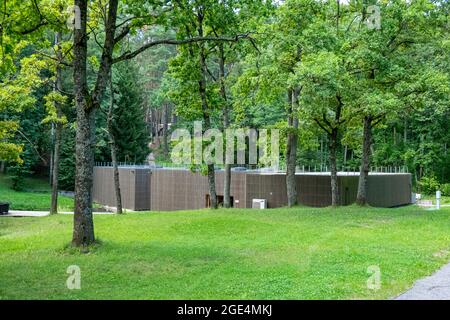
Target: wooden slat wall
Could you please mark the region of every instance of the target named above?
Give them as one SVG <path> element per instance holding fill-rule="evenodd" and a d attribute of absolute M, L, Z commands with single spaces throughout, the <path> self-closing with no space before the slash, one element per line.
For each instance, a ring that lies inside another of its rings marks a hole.
<path fill-rule="evenodd" d="M 152 171 L 151 186 L 151 210 L 162 211 L 200 209 L 206 207 L 206 197 L 209 192 L 207 177 L 198 173 L 194 173 L 189 170 L 184 170 L 176 169 L 172 170 L 168 169 L 156 169 Z M 234 201 L 238 200 L 238 203 L 234 202 L 234 207 L 245 208 L 246 204 L 245 191 L 245 182 L 246 174 L 239 172 L 232 172 L 230 193 Z M 223 196 L 223 183 L 224 171 L 216 171 L 216 193 Z"/>
<path fill-rule="evenodd" d="M 128 168 L 120 168 L 120 174 L 121 188 L 124 208 L 135 210 L 148 210 L 163 211 L 200 209 L 206 207 L 206 197 L 209 193 L 207 177 L 189 170 L 173 169 L 154 169 L 150 173 L 150 169 Z M 274 208 L 283 206 L 287 204 L 285 174 L 263 174 L 256 172 L 246 172 L 232 171 L 231 195 L 234 201 L 234 207 L 241 208 L 252 208 L 252 199 L 267 199 L 268 208 Z M 376 207 L 391 207 L 409 204 L 411 197 L 411 174 L 375 174 L 369 176 L 369 204 Z M 318 174 L 297 174 L 296 178 L 299 204 L 317 207 L 331 206 L 331 199 L 330 176 Z M 94 167 L 94 201 L 111 206 L 115 206 L 115 196 L 113 182 L 112 167 Z M 354 203 L 357 194 L 358 176 L 348 175 L 339 175 L 338 180 L 342 205 L 348 205 Z M 223 171 L 216 171 L 216 191 L 219 196 L 223 194 Z"/>
<path fill-rule="evenodd" d="M 122 199 L 122 206 L 127 209 L 132 210 L 150 210 L 150 169 L 132 168 L 119 168 L 119 176 Z M 111 167 L 94 167 L 93 192 L 93 200 L 98 203 L 109 206 L 116 207 L 116 200 L 114 187 L 113 168 Z"/>

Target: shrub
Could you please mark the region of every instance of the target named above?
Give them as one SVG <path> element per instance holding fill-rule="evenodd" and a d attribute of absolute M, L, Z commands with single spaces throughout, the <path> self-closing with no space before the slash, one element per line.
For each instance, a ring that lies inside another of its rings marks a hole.
<path fill-rule="evenodd" d="M 439 183 L 435 177 L 433 176 L 429 176 L 431 177 L 422 177 L 418 183 L 419 191 L 424 194 L 430 195 L 435 193 L 439 188 Z"/>
<path fill-rule="evenodd" d="M 26 166 L 22 165 L 16 165 L 9 168 L 9 171 L 12 175 L 12 189 L 16 191 L 24 191 L 25 189 L 25 177 L 31 173 L 31 172 Z"/>
<path fill-rule="evenodd" d="M 441 186 L 441 190 L 442 194 L 446 196 L 450 196 L 450 183 L 445 183 L 447 184 L 442 184 Z"/>

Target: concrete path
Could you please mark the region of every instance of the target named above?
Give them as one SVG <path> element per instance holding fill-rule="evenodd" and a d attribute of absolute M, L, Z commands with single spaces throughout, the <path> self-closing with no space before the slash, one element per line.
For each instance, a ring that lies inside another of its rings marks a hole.
<path fill-rule="evenodd" d="M 424 208 L 436 208 L 436 205 L 435 204 L 431 205 L 422 204 L 418 204 L 419 207 Z M 450 207 L 450 204 L 441 204 L 440 206 L 441 208 L 444 207 Z"/>
<path fill-rule="evenodd" d="M 49 211 L 26 211 L 10 210 L 8 214 L 6 215 L 0 215 L 0 217 L 40 217 L 47 216 L 49 215 Z M 103 214 L 110 215 L 115 213 L 109 212 L 93 212 L 93 214 Z M 58 214 L 73 214 L 73 212 L 61 212 Z"/>
<path fill-rule="evenodd" d="M 419 280 L 415 283 L 413 287 L 404 293 L 395 298 L 395 300 L 450 300 L 450 262 L 432 275 Z"/>

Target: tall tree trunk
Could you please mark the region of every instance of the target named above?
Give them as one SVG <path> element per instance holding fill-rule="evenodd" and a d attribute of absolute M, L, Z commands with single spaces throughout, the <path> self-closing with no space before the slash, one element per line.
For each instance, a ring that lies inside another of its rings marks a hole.
<path fill-rule="evenodd" d="M 177 115 L 174 113 L 172 113 L 172 121 L 171 119 L 172 125 L 176 125 L 177 123 Z"/>
<path fill-rule="evenodd" d="M 168 156 L 169 151 L 168 144 L 168 132 L 169 112 L 169 105 L 166 101 L 166 103 L 164 103 L 163 126 L 163 152 L 165 157 L 167 158 Z"/>
<path fill-rule="evenodd" d="M 51 203 L 50 214 L 54 214 L 58 213 L 58 188 L 59 168 L 60 150 L 61 140 L 62 124 L 60 121 L 62 117 L 62 112 L 60 103 L 56 103 L 57 120 L 55 124 L 55 135 L 52 170 L 52 182 Z M 62 36 L 60 32 L 55 32 L 55 43 L 57 47 L 56 56 L 58 63 L 61 63 L 63 58 L 60 44 Z M 62 91 L 62 74 L 61 65 L 57 64 L 56 72 L 55 91 Z"/>
<path fill-rule="evenodd" d="M 111 101 L 107 116 L 107 124 L 108 132 L 110 143 L 111 155 L 113 170 L 114 181 L 114 185 L 116 200 L 116 211 L 119 215 L 123 213 L 121 193 L 119 172 L 117 158 L 117 147 L 116 140 L 114 135 L 113 126 L 113 121 L 114 99 L 114 88 L 112 76 L 112 71 L 111 73 L 110 85 L 111 97 Z"/>
<path fill-rule="evenodd" d="M 219 54 L 220 52 L 219 61 L 219 69 L 220 93 L 223 100 L 223 126 L 224 132 L 228 128 L 229 124 L 229 108 L 225 84 L 225 57 L 224 50 L 222 42 L 219 46 Z M 225 208 L 230 208 L 231 206 L 230 187 L 231 189 L 231 164 L 227 164 L 225 161 L 224 174 L 224 202 L 223 204 Z"/>
<path fill-rule="evenodd" d="M 206 89 L 206 76 L 207 72 L 206 55 L 203 41 L 197 45 L 199 45 L 199 54 L 200 76 L 200 80 L 198 81 L 199 87 L 199 92 L 201 99 L 202 110 L 205 129 L 206 131 L 211 127 L 210 116 L 210 112 L 208 104 Z M 210 196 L 210 200 L 211 208 L 215 209 L 218 207 L 216 190 L 215 185 L 215 173 L 214 164 L 209 164 L 207 167 L 207 173 Z M 200 8 L 198 15 L 198 33 L 199 37 L 203 37 L 203 14 Z"/>
<path fill-rule="evenodd" d="M 76 143 L 76 162 L 75 185 L 75 200 L 74 223 L 73 238 L 72 243 L 76 246 L 86 246 L 91 244 L 95 241 L 92 211 L 92 197 L 93 175 L 94 157 L 95 135 L 95 110 L 91 103 L 86 102 L 78 91 L 76 95 L 77 103 L 77 120 Z"/>
<path fill-rule="evenodd" d="M 338 184 L 337 169 L 336 158 L 337 148 L 338 128 L 333 128 L 331 132 L 330 139 L 330 144 L 329 146 L 330 152 L 329 156 L 331 172 L 331 192 L 332 206 L 336 206 L 340 205 Z"/>
<path fill-rule="evenodd" d="M 407 124 L 407 119 L 405 116 L 404 122 L 404 126 L 403 141 L 406 146 L 407 140 L 407 128 L 408 122 Z"/>
<path fill-rule="evenodd" d="M 324 165 L 324 157 L 323 136 L 321 136 L 320 141 L 320 156 L 321 172 Z"/>
<path fill-rule="evenodd" d="M 76 246 L 86 246 L 91 244 L 95 241 L 92 211 L 92 195 L 95 137 L 95 111 L 99 106 L 107 84 L 112 64 L 112 54 L 115 42 L 115 34 L 118 4 L 118 0 L 110 0 L 108 4 L 108 14 L 105 29 L 105 37 L 101 59 L 96 81 L 92 94 L 89 93 L 87 82 L 87 34 L 86 30 L 87 16 L 87 0 L 75 0 L 74 4 L 79 7 L 80 28 L 74 28 L 74 44 L 73 48 L 74 54 L 73 64 L 74 68 L 74 89 L 77 118 L 76 145 L 75 201 L 74 224 L 72 244 Z"/>
<path fill-rule="evenodd" d="M 123 213 L 122 202 L 120 185 L 119 172 L 117 158 L 117 148 L 114 137 L 111 133 L 110 137 L 111 141 L 111 154 L 112 162 L 114 173 L 114 182 L 116 201 L 116 211 L 119 215 Z"/>
<path fill-rule="evenodd" d="M 51 205 L 50 214 L 58 214 L 58 185 L 59 171 L 60 149 L 61 141 L 62 123 L 56 123 L 55 128 L 55 138 L 54 151 L 52 173 L 52 184 L 51 189 L 52 187 L 51 198 Z"/>
<path fill-rule="evenodd" d="M 337 159 L 336 159 L 338 143 L 338 136 L 339 126 L 343 123 L 341 118 L 341 114 L 344 106 L 342 99 L 339 93 L 336 96 L 337 103 L 337 107 L 334 120 L 334 125 L 331 126 L 331 131 L 328 132 L 330 141 L 329 140 L 330 145 L 329 146 L 330 152 L 329 157 L 330 161 L 331 181 L 331 190 L 332 206 L 340 206 L 340 197 L 338 184 L 338 180 Z"/>
<path fill-rule="evenodd" d="M 49 181 L 50 187 L 53 183 L 53 158 L 54 152 L 55 134 L 55 126 L 53 121 L 51 124 L 51 135 L 50 133 L 51 139 L 51 144 L 53 147 L 53 151 L 52 149 L 50 153 L 49 166 Z"/>
<path fill-rule="evenodd" d="M 348 147 L 347 145 L 344 146 L 343 159 L 343 166 L 345 170 L 345 168 L 347 163 L 347 159 Z"/>
<path fill-rule="evenodd" d="M 231 189 L 231 164 L 226 164 L 225 162 L 224 171 L 224 201 L 223 205 L 225 208 L 229 208 L 232 206 L 231 201 L 230 191 Z"/>
<path fill-rule="evenodd" d="M 295 206 L 298 202 L 297 197 L 296 180 L 295 176 L 296 162 L 297 151 L 298 131 L 297 133 L 298 125 L 298 119 L 296 115 L 298 101 L 299 89 L 288 90 L 288 105 L 289 103 L 288 112 L 288 130 L 286 153 L 286 178 L 287 198 L 289 207 Z"/>
<path fill-rule="evenodd" d="M 364 121 L 362 155 L 360 173 L 358 185 L 358 189 L 356 203 L 362 206 L 367 205 L 368 183 L 368 178 L 370 167 L 371 139 L 372 141 L 372 116 L 368 115 L 364 117 Z"/>
<path fill-rule="evenodd" d="M 87 0 L 75 0 L 75 5 L 80 8 L 80 29 L 74 29 L 74 88 L 77 117 L 76 144 L 76 162 L 75 185 L 75 199 L 74 222 L 73 236 L 72 243 L 76 246 L 85 246 L 91 244 L 95 241 L 93 220 L 92 213 L 92 196 L 91 194 L 94 159 L 94 139 L 95 114 L 88 90 L 87 83 L 86 60 L 87 62 L 87 36 L 86 32 L 87 12 Z"/>
<path fill-rule="evenodd" d="M 395 125 L 394 124 L 393 131 L 393 144 L 396 145 L 397 143 L 397 134 Z"/>

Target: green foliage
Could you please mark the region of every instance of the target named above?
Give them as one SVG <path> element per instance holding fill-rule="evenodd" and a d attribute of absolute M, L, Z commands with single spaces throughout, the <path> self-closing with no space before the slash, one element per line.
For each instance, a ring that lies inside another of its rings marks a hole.
<path fill-rule="evenodd" d="M 31 149 L 26 148 L 24 153 L 22 155 L 23 160 L 21 164 L 14 164 L 8 168 L 8 172 L 11 176 L 12 184 L 12 189 L 16 191 L 22 191 L 26 189 L 26 185 L 25 180 L 26 177 L 33 173 L 31 169 L 32 165 L 36 162 L 36 158 Z"/>
<path fill-rule="evenodd" d="M 69 191 L 74 190 L 75 174 L 75 128 L 72 124 L 64 128 L 62 132 L 62 137 L 60 154 L 59 181 L 59 187 L 61 190 L 65 190 Z"/>
<path fill-rule="evenodd" d="M 230 110 L 230 127 L 286 128 L 287 89 L 301 88 L 299 109 L 294 111 L 300 120 L 298 166 L 318 167 L 326 165 L 328 136 L 318 125 L 339 127 L 338 165 L 358 167 L 361 154 L 362 131 L 361 118 L 366 115 L 377 117 L 381 120 L 374 129 L 372 167 L 407 166 L 413 176 L 413 183 L 422 178 L 434 176 L 439 183 L 450 183 L 450 158 L 448 142 L 450 138 L 450 42 L 448 38 L 448 18 L 449 2 L 417 0 L 408 2 L 398 0 L 341 2 L 337 16 L 337 1 L 289 0 L 281 2 L 236 0 L 223 2 L 216 0 L 162 3 L 151 1 L 120 0 L 119 5 L 119 33 L 132 15 L 140 17 L 129 20 L 130 34 L 115 48 L 114 57 L 135 50 L 150 40 L 166 38 L 181 39 L 197 36 L 198 28 L 197 13 L 202 10 L 204 35 L 231 37 L 236 34 L 248 34 L 252 39 L 228 42 L 210 41 L 179 46 L 156 46 L 142 53 L 129 63 L 114 65 L 114 81 L 117 88 L 114 125 L 119 147 L 119 161 L 141 162 L 148 153 L 148 131 L 145 122 L 151 110 L 160 110 L 169 102 L 178 115 L 170 130 L 179 127 L 191 128 L 191 122 L 202 118 L 201 101 L 198 91 L 199 69 L 198 51 L 203 46 L 207 55 L 207 99 L 212 126 L 220 128 L 222 124 L 222 109 L 225 102 L 221 96 L 218 72 L 219 44 L 223 44 L 226 61 L 224 81 Z M 42 0 L 35 1 L 9 1 L 2 22 L 2 44 L 0 48 L 0 158 L 12 164 L 21 163 L 20 153 L 39 154 L 29 165 L 29 169 L 48 160 L 52 145 L 49 139 L 49 123 L 75 123 L 69 94 L 52 90 L 58 65 L 64 70 L 64 91 L 70 93 L 72 89 L 70 64 L 73 57 L 71 32 L 65 24 L 69 14 L 67 7 L 73 2 L 66 0 Z M 100 1 L 90 1 L 89 29 L 95 36 L 89 38 L 88 65 L 89 90 L 94 86 L 102 50 L 97 44 L 103 41 L 103 7 Z M 61 182 L 64 189 L 73 189 L 74 161 L 74 129 L 70 127 L 64 135 Z M 97 133 L 96 161 L 110 161 L 109 139 L 101 128 Z M 369 4 L 377 4 L 381 11 L 381 29 L 370 29 L 364 20 Z M 57 30 L 63 34 L 61 44 L 65 63 L 59 65 L 55 59 L 54 35 Z M 97 112 L 98 127 L 106 128 L 105 116 Z M 337 95 L 341 98 L 344 107 L 337 121 Z M 58 117 L 55 104 L 65 105 L 64 116 Z M 282 130 L 281 152 L 285 149 L 284 134 L 289 130 Z M 42 26 L 31 32 L 21 33 L 43 22 Z M 102 108 L 108 108 L 109 100 L 106 93 Z M 19 132 L 25 134 L 31 142 L 27 141 Z"/>
<path fill-rule="evenodd" d="M 0 115 L 5 114 L 16 114 L 24 111 L 35 103 L 35 98 L 32 91 L 41 84 L 42 80 L 40 77 L 40 73 L 45 64 L 35 54 L 22 59 L 20 63 L 19 70 L 9 77 L 1 80 L 0 87 Z M 13 120 L 7 119 L 0 118 L 0 160 L 8 160 L 19 164 L 23 162 L 20 158 L 20 154 L 23 150 L 23 146 L 11 139 L 18 129 L 18 124 Z"/>
<path fill-rule="evenodd" d="M 441 184 L 440 189 L 443 195 L 448 196 L 450 196 L 450 183 L 445 183 L 447 184 Z"/>
<path fill-rule="evenodd" d="M 438 190 L 440 186 L 438 181 L 437 180 L 434 176 L 423 176 L 418 182 L 419 193 L 420 192 L 424 194 L 431 195 L 432 195 Z"/>
<path fill-rule="evenodd" d="M 114 91 L 113 124 L 113 133 L 116 140 L 118 162 L 134 162 L 139 163 L 143 162 L 149 153 L 148 142 L 148 132 L 145 121 L 145 114 L 143 98 L 144 97 L 142 83 L 136 68 L 131 62 L 124 62 L 116 65 L 113 73 Z M 108 150 L 105 161 L 110 161 L 109 138 L 103 131 L 102 135 L 103 139 L 99 139 L 98 144 Z M 106 101 L 103 111 L 109 107 L 110 102 Z M 103 118 L 103 128 L 106 128 L 106 120 Z M 102 161 L 101 157 L 96 160 Z"/>
<path fill-rule="evenodd" d="M 47 116 L 43 119 L 42 123 L 59 123 L 63 125 L 67 124 L 67 120 L 66 116 L 62 115 L 63 116 L 58 116 L 57 109 L 55 105 L 57 104 L 62 105 L 66 104 L 67 100 L 67 97 L 56 91 L 52 91 L 44 97 L 46 110 L 47 112 Z"/>
<path fill-rule="evenodd" d="M 11 167 L 10 167 L 8 171 L 12 176 L 12 189 L 16 191 L 23 191 L 25 188 L 25 177 L 31 173 L 31 171 L 27 168 L 22 165 L 16 165 Z"/>
<path fill-rule="evenodd" d="M 8 139 L 11 139 L 15 134 L 18 128 L 18 123 L 15 121 L 7 120 L 5 121 L 0 121 L 0 160 L 13 162 L 19 164 L 23 163 L 23 161 L 19 156 L 23 150 L 23 145 L 18 144 L 10 142 L 8 142 Z"/>

